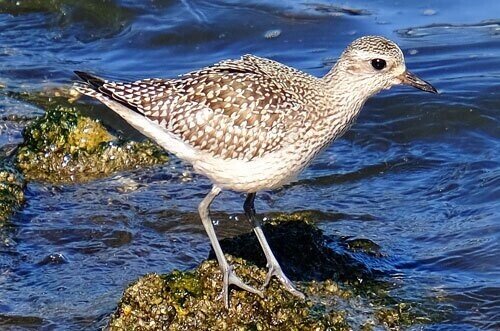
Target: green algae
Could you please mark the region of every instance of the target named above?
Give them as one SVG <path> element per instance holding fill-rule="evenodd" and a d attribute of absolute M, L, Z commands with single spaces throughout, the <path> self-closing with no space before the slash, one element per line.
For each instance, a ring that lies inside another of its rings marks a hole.
<path fill-rule="evenodd" d="M 25 184 L 22 175 L 13 167 L 6 165 L 0 166 L 0 226 L 2 226 L 12 212 L 21 206 L 24 201 L 24 188 Z"/>
<path fill-rule="evenodd" d="M 61 86 L 57 87 L 49 86 L 40 91 L 18 92 L 9 91 L 7 95 L 12 98 L 22 101 L 35 106 L 41 109 L 52 109 L 58 107 L 72 109 L 76 112 L 88 111 L 89 107 L 83 104 L 74 103 L 82 96 L 79 92 L 68 86 Z"/>
<path fill-rule="evenodd" d="M 284 290 L 274 281 L 265 292 L 266 299 L 259 299 L 246 291 L 233 291 L 230 300 L 231 307 L 227 311 L 218 297 L 221 289 L 222 276 L 216 261 L 204 261 L 195 271 L 181 273 L 176 271 L 176 286 L 172 286 L 172 279 L 167 275 L 149 274 L 140 279 L 126 290 L 117 310 L 109 323 L 109 330 L 153 330 L 158 329 L 181 330 L 297 330 L 349 330 L 342 312 L 335 311 L 318 313 L 311 309 L 311 302 L 297 300 Z M 235 266 L 235 270 L 242 279 L 255 286 L 265 280 L 265 270 L 246 263 L 244 260 L 228 256 L 229 261 Z M 181 300 L 170 292 L 179 293 L 178 284 L 183 277 L 182 283 L 187 285 Z M 196 294 L 190 294 L 189 288 L 193 286 L 193 281 L 197 290 Z"/>
<path fill-rule="evenodd" d="M 198 277 L 196 277 L 194 273 L 183 273 L 176 270 L 171 273 L 165 276 L 166 285 L 166 289 L 170 295 L 172 297 L 173 301 L 177 303 L 177 307 L 180 307 L 185 301 L 188 296 L 192 296 L 198 298 L 203 293 L 202 286 L 200 282 Z"/>
<path fill-rule="evenodd" d="M 38 98 L 38 103 L 46 101 L 47 109 L 45 115 L 28 125 L 23 132 L 24 141 L 19 147 L 16 157 L 16 164 L 28 180 L 35 180 L 55 183 L 79 181 L 85 181 L 105 176 L 117 171 L 132 169 L 136 167 L 163 163 L 168 160 L 165 151 L 148 141 L 143 142 L 121 141 L 115 139 L 100 122 L 80 114 L 75 106 L 70 106 L 68 102 L 64 106 L 44 98 Z"/>
<path fill-rule="evenodd" d="M 420 309 L 413 304 L 404 302 L 394 304 L 393 306 L 378 309 L 375 313 L 375 317 L 377 321 L 385 326 L 390 329 L 396 329 L 402 326 L 410 326 L 420 321 L 420 323 L 428 323 L 431 321 L 429 317 L 422 316 L 420 311 L 417 310 Z"/>
<path fill-rule="evenodd" d="M 35 105 L 41 108 L 47 109 L 44 115 L 35 119 L 18 119 L 27 123 L 23 133 L 23 143 L 15 148 L 7 155 L 2 155 L 0 166 L 0 224 L 4 223 L 12 212 L 21 206 L 24 201 L 24 194 L 25 180 L 35 180 L 53 183 L 78 182 L 86 181 L 105 176 L 114 172 L 163 163 L 168 160 L 166 153 L 160 148 L 148 141 L 140 142 L 119 140 L 109 133 L 99 121 L 83 115 L 79 112 L 87 110 L 85 105 L 73 103 L 79 96 L 74 90 L 62 87 L 34 93 L 21 93 L 9 92 L 9 96 Z"/>
<path fill-rule="evenodd" d="M 312 222 L 301 220 L 299 214 L 288 217 L 281 215 L 265 225 L 264 230 L 274 251 L 281 252 L 278 260 L 283 261 L 282 268 L 306 295 L 307 300 L 300 300 L 284 290 L 280 283 L 274 278 L 265 290 L 263 298 L 238 289 L 231 289 L 230 308 L 226 310 L 220 297 L 222 278 L 217 262 L 211 258 L 191 271 L 174 271 L 167 275 L 149 274 L 141 278 L 127 288 L 109 323 L 109 330 L 330 330 L 376 330 L 382 329 L 395 330 L 436 320 L 419 308 L 420 303 L 407 301 L 391 296 L 389 285 L 381 281 L 369 281 L 366 271 L 361 271 L 366 280 L 361 281 L 357 278 L 360 274 L 348 276 L 342 271 L 334 273 L 327 267 L 318 264 L 334 262 L 337 269 L 364 268 L 351 260 L 334 258 L 338 254 L 324 244 L 327 240 Z M 263 283 L 266 275 L 265 260 L 263 267 L 260 255 L 251 253 L 242 258 L 234 252 L 250 251 L 260 251 L 257 244 L 246 233 L 236 238 L 224 239 L 221 243 L 228 259 L 244 282 L 257 288 Z M 283 254 L 295 254 L 299 251 L 306 251 L 296 256 Z M 317 265 L 312 271 L 310 261 Z M 296 265 L 290 269 L 289 260 Z M 287 227 L 291 236 L 284 232 Z M 279 247 L 291 245 L 284 249 Z"/>
<path fill-rule="evenodd" d="M 269 224 L 275 225 L 282 224 L 288 222 L 298 221 L 307 223 L 309 225 L 314 225 L 314 220 L 318 213 L 314 211 L 297 211 L 289 214 L 283 213 L 277 213 L 271 214 L 271 218 L 266 220 L 266 225 Z"/>

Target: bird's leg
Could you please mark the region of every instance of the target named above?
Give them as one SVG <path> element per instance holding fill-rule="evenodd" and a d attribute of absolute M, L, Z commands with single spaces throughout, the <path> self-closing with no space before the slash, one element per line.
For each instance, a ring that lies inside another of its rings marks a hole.
<path fill-rule="evenodd" d="M 223 274 L 223 286 L 221 295 L 224 301 L 225 308 L 229 308 L 229 286 L 234 285 L 242 289 L 260 296 L 263 297 L 263 293 L 260 291 L 244 283 L 235 273 L 232 266 L 227 261 L 219 243 L 211 220 L 209 214 L 209 209 L 211 204 L 215 198 L 221 191 L 221 190 L 218 186 L 214 185 L 209 193 L 202 201 L 199 206 L 199 213 L 204 227 L 207 233 L 219 264 Z"/>
<path fill-rule="evenodd" d="M 268 272 L 263 286 L 267 287 L 273 275 L 274 277 L 275 275 L 288 291 L 299 298 L 304 299 L 305 297 L 303 293 L 299 291 L 283 272 L 268 243 L 262 229 L 260 222 L 257 220 L 254 206 L 254 202 L 256 194 L 254 193 L 249 193 L 244 204 L 244 210 L 247 217 L 251 224 L 265 255 L 267 262 Z"/>

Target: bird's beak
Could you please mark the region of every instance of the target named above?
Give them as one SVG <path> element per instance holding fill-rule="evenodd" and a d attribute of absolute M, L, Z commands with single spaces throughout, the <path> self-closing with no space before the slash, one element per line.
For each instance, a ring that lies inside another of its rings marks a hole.
<path fill-rule="evenodd" d="M 427 92 L 434 93 L 438 93 L 438 92 L 435 87 L 434 87 L 429 83 L 419 78 L 408 70 L 407 70 L 399 77 L 400 79 L 402 84 L 408 85 Z"/>

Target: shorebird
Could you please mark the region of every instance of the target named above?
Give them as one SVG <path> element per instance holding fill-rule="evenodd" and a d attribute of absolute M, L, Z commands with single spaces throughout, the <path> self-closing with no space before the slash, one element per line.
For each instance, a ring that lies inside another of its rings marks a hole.
<path fill-rule="evenodd" d="M 199 214 L 223 274 L 222 298 L 226 307 L 229 307 L 229 286 L 233 285 L 263 297 L 263 292 L 244 283 L 236 274 L 226 259 L 217 239 L 210 215 L 210 205 L 223 189 L 246 193 L 244 209 L 266 257 L 268 270 L 263 289 L 274 275 L 288 291 L 300 298 L 305 297 L 284 274 L 267 241 L 255 212 L 254 201 L 257 191 L 276 189 L 294 180 L 318 153 L 346 131 L 356 118 L 366 100 L 378 92 L 398 84 L 406 84 L 427 92 L 437 93 L 435 87 L 406 70 L 403 52 L 394 42 L 379 36 L 366 36 L 353 41 L 341 55 L 337 62 L 324 77 L 318 78 L 269 59 L 248 55 L 236 60 L 228 60 L 170 79 L 145 79 L 132 82 L 112 82 L 84 72 L 74 71 L 83 81 L 75 85 L 80 92 L 96 99 L 105 104 L 143 134 L 168 151 L 192 165 L 195 171 L 208 177 L 213 183 L 211 190 L 199 205 Z"/>

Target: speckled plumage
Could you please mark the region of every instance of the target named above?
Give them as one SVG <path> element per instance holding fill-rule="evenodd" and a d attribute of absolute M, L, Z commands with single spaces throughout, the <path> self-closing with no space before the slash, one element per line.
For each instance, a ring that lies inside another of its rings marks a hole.
<path fill-rule="evenodd" d="M 109 82 L 82 72 L 76 72 L 85 82 L 75 85 L 79 91 L 101 101 L 141 132 L 169 151 L 193 165 L 196 171 L 207 176 L 214 184 L 211 191 L 200 204 L 199 212 L 224 276 L 222 296 L 227 308 L 229 304 L 229 284 L 262 296 L 262 292 L 245 284 L 236 275 L 227 261 L 217 240 L 209 214 L 209 206 L 222 189 L 229 189 L 248 193 L 244 208 L 266 256 L 269 271 L 265 284 L 275 275 L 291 293 L 300 297 L 304 296 L 283 273 L 266 240 L 259 223 L 255 217 L 254 200 L 256 191 L 277 188 L 293 180 L 327 144 L 343 134 L 354 121 L 366 100 L 377 92 L 397 84 L 407 84 L 429 92 L 437 92 L 432 86 L 406 71 L 403 54 L 397 45 L 382 37 L 367 36 L 357 39 L 347 47 L 334 67 L 322 78 L 315 77 L 271 60 L 247 55 L 238 60 L 227 60 L 206 68 L 186 74 L 175 79 L 146 79 L 128 83 Z"/>
<path fill-rule="evenodd" d="M 395 44 L 385 38 L 368 36 L 356 40 L 345 50 L 336 66 L 324 78 L 318 78 L 271 60 L 247 54 L 238 60 L 226 60 L 200 70 L 191 72 L 174 79 L 146 79 L 133 82 L 108 82 L 90 75 L 84 77 L 88 83 L 77 85 L 78 90 L 105 103 L 115 102 L 143 116 L 160 127 L 180 141 L 198 156 L 182 157 L 183 151 L 170 150 L 194 165 L 196 170 L 204 174 L 223 187 L 236 190 L 250 192 L 278 187 L 293 179 L 323 147 L 346 131 L 355 118 L 367 98 L 392 83 L 382 77 L 379 84 L 367 85 L 365 80 L 372 78 L 363 76 L 365 69 L 371 76 L 373 69 L 361 67 L 358 58 L 366 55 L 392 58 L 392 68 L 403 72 L 405 68 L 402 52 Z M 257 162 L 254 167 L 251 162 L 269 157 L 275 160 L 273 165 L 269 164 L 269 173 L 262 173 L 265 167 Z M 247 162 L 243 164 L 227 162 L 228 168 L 224 169 L 223 160 Z"/>
<path fill-rule="evenodd" d="M 195 148 L 225 159 L 236 159 L 251 160 L 295 142 L 288 134 L 304 125 L 307 116 L 306 107 L 317 93 L 307 93 L 310 86 L 315 83 L 316 78 L 267 59 L 247 55 L 238 60 L 221 62 L 213 66 L 186 74 L 176 79 L 165 80 L 159 79 L 147 79 L 129 83 L 106 82 L 97 90 L 107 96 L 111 96 L 164 127 Z"/>

